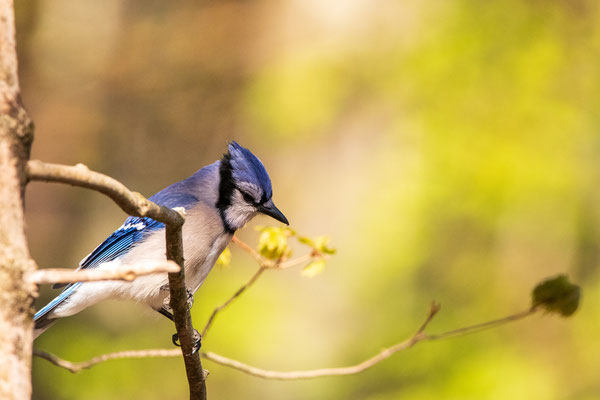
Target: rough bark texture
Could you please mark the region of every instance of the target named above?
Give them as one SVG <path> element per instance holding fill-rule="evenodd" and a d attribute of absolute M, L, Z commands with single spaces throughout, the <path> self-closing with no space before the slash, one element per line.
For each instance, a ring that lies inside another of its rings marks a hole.
<path fill-rule="evenodd" d="M 191 353 L 194 346 L 193 335 L 194 330 L 187 302 L 187 294 L 185 282 L 185 274 L 183 252 L 182 231 L 181 227 L 174 227 L 167 225 L 166 229 L 167 253 L 167 259 L 174 261 L 181 267 L 180 272 L 169 274 L 170 300 L 170 306 L 173 311 L 174 320 L 181 343 L 189 386 L 190 394 L 190 400 L 206 400 L 207 398 L 205 379 L 199 353 Z"/>
<path fill-rule="evenodd" d="M 17 72 L 17 61 L 15 45 L 15 30 L 12 0 L 0 0 L 0 399 L 27 399 L 31 397 L 31 383 L 30 379 L 32 344 L 32 302 L 36 287 L 25 280 L 25 275 L 34 269 L 34 262 L 30 259 L 24 232 L 23 203 L 24 186 L 26 182 L 25 169 L 33 136 L 33 128 L 32 123 L 21 103 Z"/>

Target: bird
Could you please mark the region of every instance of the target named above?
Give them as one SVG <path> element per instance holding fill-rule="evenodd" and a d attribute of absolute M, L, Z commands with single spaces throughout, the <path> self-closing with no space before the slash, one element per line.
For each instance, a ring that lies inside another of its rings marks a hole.
<path fill-rule="evenodd" d="M 164 207 L 185 209 L 186 218 L 182 230 L 185 274 L 189 306 L 193 295 L 203 283 L 220 255 L 230 242 L 235 232 L 257 215 L 261 213 L 289 226 L 288 218 L 274 205 L 271 181 L 263 164 L 251 151 L 232 140 L 221 159 L 202 168 L 189 177 L 171 185 L 152 196 L 148 199 Z M 166 274 L 152 274 L 138 277 L 132 282 L 114 281 L 80 282 L 64 285 L 54 285 L 55 288 L 64 287 L 62 292 L 34 315 L 34 337 L 36 338 L 50 327 L 59 319 L 73 315 L 96 303 L 108 299 L 132 300 L 146 304 L 159 313 L 173 319 L 168 304 L 168 279 Z M 129 216 L 119 228 L 80 262 L 78 270 L 97 269 L 157 261 L 166 259 L 165 225 L 151 218 Z M 172 339 L 176 343 L 176 334 Z"/>

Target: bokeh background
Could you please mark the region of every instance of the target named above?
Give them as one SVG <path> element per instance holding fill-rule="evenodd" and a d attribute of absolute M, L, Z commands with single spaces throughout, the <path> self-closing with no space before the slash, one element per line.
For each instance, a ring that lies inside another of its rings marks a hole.
<path fill-rule="evenodd" d="M 296 0 L 272 1 L 24 0 L 16 2 L 19 55 L 24 100 L 37 125 L 32 157 L 67 164 L 82 163 L 116 178 L 147 196 L 219 158 L 232 138 L 253 150 L 264 161 L 273 181 L 276 201 L 300 234 L 329 235 L 338 251 L 321 275 L 308 280 L 297 269 L 267 273 L 248 294 L 220 316 L 203 348 L 264 368 L 286 370 L 354 364 L 413 333 L 423 319 L 432 298 L 442 303 L 442 311 L 429 328 L 436 333 L 526 309 L 531 288 L 544 278 L 565 272 L 583 288 L 582 308 L 569 320 L 540 316 L 476 335 L 420 345 L 355 376 L 292 382 L 262 380 L 205 361 L 211 399 L 600 399 L 600 206 L 600 3 L 593 0 L 504 0 L 500 1 Z M 111 201 L 95 193 L 62 185 L 33 183 L 27 189 L 27 229 L 31 251 L 40 266 L 73 267 L 126 218 Z M 34 399 L 178 399 L 187 397 L 187 384 L 181 359 L 126 360 L 109 362 L 74 375 L 36 358 L 33 363 Z M 73 361 L 113 351 L 171 346 L 172 324 L 137 304 L 106 302 L 60 322 L 35 342 L 35 346 Z M 215 269 L 197 295 L 192 315 L 198 325 L 257 268 L 245 253 L 234 247 L 232 265 Z M 257 240 L 254 224 L 272 224 L 267 218 L 258 218 L 239 235 L 252 244 Z M 44 286 L 37 307 L 57 293 Z"/>

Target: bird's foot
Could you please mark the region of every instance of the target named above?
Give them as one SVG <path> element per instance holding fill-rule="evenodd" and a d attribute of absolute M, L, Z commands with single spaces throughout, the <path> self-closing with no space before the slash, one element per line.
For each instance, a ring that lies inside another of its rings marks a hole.
<path fill-rule="evenodd" d="M 194 296 L 193 292 L 189 289 L 186 289 L 187 297 L 187 303 L 188 309 L 191 309 L 193 305 L 194 300 Z M 163 302 L 164 306 L 168 306 L 170 310 L 170 296 L 167 296 Z M 169 286 L 170 285 L 166 284 L 162 286 L 161 285 L 160 291 L 169 291 Z"/>
<path fill-rule="evenodd" d="M 193 341 L 192 354 L 195 354 L 201 347 L 201 336 L 199 332 L 195 329 L 194 328 Z M 177 333 L 174 333 L 172 337 L 172 341 L 175 346 L 181 346 L 179 342 L 179 337 Z"/>
<path fill-rule="evenodd" d="M 194 299 L 194 295 L 191 290 L 187 289 L 186 288 L 187 296 L 187 301 L 188 309 L 191 309 L 193 305 Z"/>

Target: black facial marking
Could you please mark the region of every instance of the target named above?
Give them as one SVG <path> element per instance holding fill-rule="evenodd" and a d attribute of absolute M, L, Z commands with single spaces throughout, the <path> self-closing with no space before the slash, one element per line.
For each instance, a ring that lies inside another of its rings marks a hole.
<path fill-rule="evenodd" d="M 219 170 L 220 179 L 219 190 L 219 196 L 215 207 L 219 210 L 225 232 L 232 234 L 236 231 L 230 226 L 225 217 L 225 211 L 231 204 L 231 200 L 235 186 L 233 181 L 231 160 L 231 156 L 228 151 L 221 160 Z"/>

